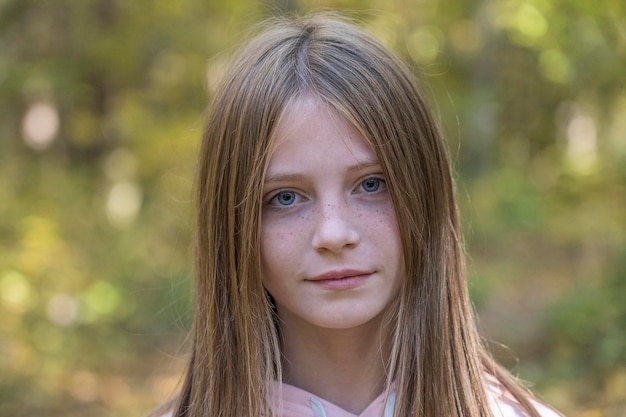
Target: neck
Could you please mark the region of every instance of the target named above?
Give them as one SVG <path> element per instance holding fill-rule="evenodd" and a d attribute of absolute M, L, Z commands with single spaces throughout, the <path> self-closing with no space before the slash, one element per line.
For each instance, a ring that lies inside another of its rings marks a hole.
<path fill-rule="evenodd" d="M 384 326 L 382 316 L 374 321 L 352 329 L 327 329 L 315 327 L 301 321 L 283 320 L 281 324 L 281 331 L 283 342 L 283 356 L 284 382 L 305 390 L 336 405 L 353 414 L 360 414 L 383 391 L 386 381 L 385 367 L 388 362 L 391 346 L 388 326 Z"/>

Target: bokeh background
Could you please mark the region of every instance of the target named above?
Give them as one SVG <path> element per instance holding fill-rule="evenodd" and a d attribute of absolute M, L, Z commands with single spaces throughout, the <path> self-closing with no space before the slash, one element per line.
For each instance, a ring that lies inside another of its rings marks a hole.
<path fill-rule="evenodd" d="M 0 416 L 141 416 L 168 397 L 178 384 L 186 353 L 185 336 L 190 324 L 192 204 L 190 192 L 204 109 L 234 44 L 258 21 L 266 16 L 323 7 L 347 12 L 412 64 L 445 131 L 456 165 L 461 209 L 467 244 L 470 288 L 482 330 L 495 355 L 569 417 L 626 416 L 626 12 L 623 0 L 477 0 L 473 1 L 405 0 L 244 1 L 240 0 L 0 0 Z"/>

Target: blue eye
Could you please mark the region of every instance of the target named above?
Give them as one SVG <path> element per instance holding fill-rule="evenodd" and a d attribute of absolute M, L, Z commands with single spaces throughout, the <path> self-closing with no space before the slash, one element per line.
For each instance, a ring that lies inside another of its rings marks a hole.
<path fill-rule="evenodd" d="M 361 182 L 361 186 L 363 190 L 364 191 L 368 193 L 372 193 L 376 192 L 380 190 L 381 186 L 384 186 L 384 180 L 380 178 L 376 177 L 370 177 L 368 178 L 367 178 Z"/>
<path fill-rule="evenodd" d="M 297 194 L 292 191 L 280 191 L 271 199 L 270 203 L 275 204 L 281 206 L 290 206 L 294 204 L 297 200 Z"/>

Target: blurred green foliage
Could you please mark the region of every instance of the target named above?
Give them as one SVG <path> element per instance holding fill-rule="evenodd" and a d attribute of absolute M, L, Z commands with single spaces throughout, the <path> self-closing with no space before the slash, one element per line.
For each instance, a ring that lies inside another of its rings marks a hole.
<path fill-rule="evenodd" d="M 204 108 L 231 48 L 250 26 L 267 15 L 325 7 L 347 12 L 412 63 L 446 132 L 457 166 L 460 201 L 469 254 L 470 286 L 485 336 L 509 347 L 493 344 L 494 353 L 569 416 L 621 416 L 626 414 L 626 76 L 626 13 L 622 0 L 605 0 L 601 5 L 585 0 L 483 0 L 471 2 L 434 0 L 329 0 L 235 1 L 1 0 L 0 9 L 0 345 L 0 415 L 27 416 L 142 415 L 174 391 L 184 360 L 183 340 L 190 323 L 192 203 L 190 191 Z"/>

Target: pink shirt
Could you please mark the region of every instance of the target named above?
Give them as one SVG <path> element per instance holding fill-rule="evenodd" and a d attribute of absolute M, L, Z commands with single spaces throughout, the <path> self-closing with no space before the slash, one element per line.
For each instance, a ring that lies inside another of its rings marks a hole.
<path fill-rule="evenodd" d="M 396 392 L 392 389 L 386 402 L 384 393 L 378 397 L 359 415 L 353 414 L 304 390 L 288 384 L 277 384 L 282 390 L 282 402 L 280 392 L 278 388 L 272 401 L 279 417 L 392 417 L 394 412 Z M 488 397 L 494 417 L 527 417 L 515 400 L 502 389 L 499 383 L 492 378 L 488 378 L 486 383 Z M 550 408 L 540 403 L 532 401 L 541 417 L 562 417 L 562 415 Z M 167 413 L 162 417 L 171 417 L 171 413 Z"/>
<path fill-rule="evenodd" d="M 304 390 L 282 382 L 282 402 L 279 389 L 273 401 L 279 416 L 284 417 L 392 417 L 395 404 L 395 390 L 391 391 L 386 402 L 384 393 L 377 397 L 360 415 L 353 414 L 339 407 Z M 504 393 L 497 382 L 488 381 L 488 396 L 494 417 L 525 417 L 524 413 L 515 400 Z M 557 412 L 540 403 L 533 402 L 542 417 L 562 417 Z"/>

